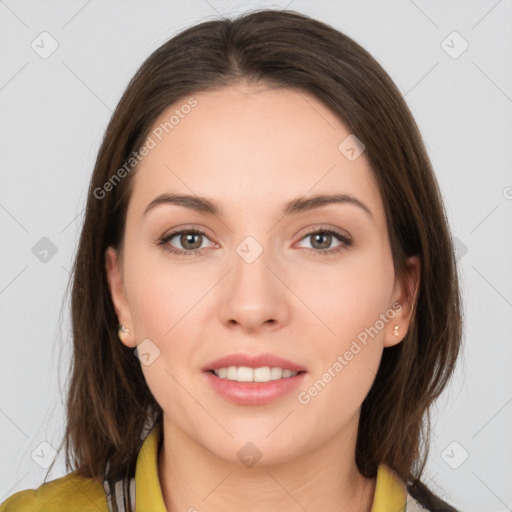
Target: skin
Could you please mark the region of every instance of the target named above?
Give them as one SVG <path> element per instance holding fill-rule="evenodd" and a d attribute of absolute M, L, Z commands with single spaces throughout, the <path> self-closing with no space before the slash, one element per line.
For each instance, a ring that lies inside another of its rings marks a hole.
<path fill-rule="evenodd" d="M 176 512 L 194 507 L 200 511 L 281 510 L 371 511 L 376 479 L 366 479 L 356 470 L 355 453 L 360 407 L 374 380 L 384 348 L 402 341 L 409 326 L 419 278 L 419 262 L 416 256 L 409 260 L 411 271 L 407 281 L 401 282 L 395 276 L 382 200 L 365 154 L 350 162 L 337 147 L 351 132 L 325 105 L 306 93 L 241 83 L 223 89 L 195 94 L 198 105 L 139 163 L 128 208 L 123 252 L 107 249 L 106 264 L 110 290 L 119 321 L 132 331 L 122 341 L 132 349 L 148 337 L 160 350 L 160 356 L 142 369 L 149 387 L 164 412 L 164 443 L 158 459 L 159 476 L 167 511 Z M 214 359 L 233 352 L 255 353 L 270 352 L 301 364 L 308 372 L 301 388 L 267 405 L 236 405 L 220 397 L 207 383 L 200 369 Z M 403 308 L 308 404 L 298 403 L 297 392 L 311 387 L 349 347 L 358 334 L 374 324 L 397 300 Z M 372 215 L 352 204 L 332 204 L 284 218 L 280 212 L 287 200 L 322 193 L 351 194 L 371 209 Z M 221 205 L 224 213 L 217 217 L 176 205 L 160 205 L 144 216 L 145 207 L 163 191 L 210 197 Z M 189 258 L 169 253 L 155 243 L 173 228 L 190 229 L 200 227 L 207 233 L 193 242 L 176 236 L 166 245 L 200 252 Z M 335 237 L 325 243 L 304 231 L 310 227 L 337 229 L 354 242 L 337 254 L 313 255 L 343 244 Z M 250 265 L 236 253 L 237 246 L 250 234 L 264 250 Z M 247 442 L 253 443 L 263 455 L 256 465 L 247 468 L 236 455 Z M 153 126 L 165 121 L 185 100 L 165 110 Z M 399 325 L 399 336 L 393 335 L 393 325 Z"/>

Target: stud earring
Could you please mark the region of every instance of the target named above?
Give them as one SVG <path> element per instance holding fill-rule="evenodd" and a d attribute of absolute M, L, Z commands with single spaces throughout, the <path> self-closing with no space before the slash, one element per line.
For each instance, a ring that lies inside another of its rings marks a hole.
<path fill-rule="evenodd" d="M 121 341 L 123 341 L 124 337 L 125 334 L 129 334 L 130 332 L 130 330 L 128 328 L 121 324 L 119 324 L 118 332 L 118 336 Z"/>
<path fill-rule="evenodd" d="M 399 326 L 397 325 L 394 326 L 393 335 L 395 336 L 399 336 Z"/>

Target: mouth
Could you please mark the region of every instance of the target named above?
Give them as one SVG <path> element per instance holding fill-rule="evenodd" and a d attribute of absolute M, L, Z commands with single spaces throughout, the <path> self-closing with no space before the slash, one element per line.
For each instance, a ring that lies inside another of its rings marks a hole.
<path fill-rule="evenodd" d="M 237 372 L 237 379 L 217 376 L 214 370 L 207 370 L 202 374 L 205 378 L 207 384 L 218 396 L 227 401 L 237 405 L 252 406 L 265 405 L 287 397 L 302 384 L 307 373 L 306 371 L 293 372 L 290 376 L 286 377 L 282 376 L 273 380 L 260 381 L 250 380 L 238 380 L 238 373 L 241 369 L 242 378 L 244 378 L 245 369 L 238 367 L 226 367 L 227 374 L 233 371 L 229 368 L 234 368 Z M 260 368 L 248 368 L 252 371 L 256 371 Z M 268 376 L 268 366 L 266 371 Z"/>
<path fill-rule="evenodd" d="M 306 370 L 294 371 L 288 368 L 264 366 L 255 368 L 243 366 L 231 366 L 227 367 L 223 367 L 207 370 L 210 373 L 221 379 L 224 379 L 240 383 L 266 383 L 279 380 L 292 378 L 300 374 L 306 373 Z"/>
<path fill-rule="evenodd" d="M 209 387 L 224 399 L 238 405 L 263 405 L 287 396 L 303 382 L 308 369 L 298 363 L 273 354 L 255 354 L 234 353 L 215 360 L 202 368 L 202 372 Z"/>
<path fill-rule="evenodd" d="M 213 371 L 218 377 L 245 382 L 255 381 L 259 382 L 261 378 L 263 382 L 280 378 L 286 378 L 291 376 L 295 373 L 304 372 L 308 370 L 300 364 L 276 355 L 267 353 L 259 354 L 233 353 L 212 361 L 201 369 L 204 371 Z"/>

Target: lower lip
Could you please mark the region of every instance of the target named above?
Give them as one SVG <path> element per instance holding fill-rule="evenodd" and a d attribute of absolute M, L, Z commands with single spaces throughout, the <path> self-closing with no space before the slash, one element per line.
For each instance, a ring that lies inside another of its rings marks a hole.
<path fill-rule="evenodd" d="M 291 392 L 299 386 L 303 380 L 306 372 L 301 372 L 294 376 L 266 382 L 240 382 L 218 377 L 209 370 L 203 373 L 209 383 L 217 393 L 226 399 L 239 405 L 263 405 L 271 402 Z"/>

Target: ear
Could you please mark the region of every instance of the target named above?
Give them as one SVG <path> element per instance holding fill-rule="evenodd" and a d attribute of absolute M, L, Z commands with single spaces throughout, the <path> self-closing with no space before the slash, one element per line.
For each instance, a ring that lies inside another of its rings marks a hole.
<path fill-rule="evenodd" d="M 118 319 L 119 323 L 123 325 L 129 329 L 130 333 L 121 333 L 120 338 L 123 344 L 129 347 L 136 347 L 135 336 L 132 319 L 128 302 L 126 298 L 124 287 L 122 267 L 118 253 L 113 247 L 108 247 L 105 253 L 105 264 L 109 288 L 112 300 Z"/>
<path fill-rule="evenodd" d="M 396 345 L 404 339 L 410 327 L 415 308 L 420 283 L 421 267 L 419 256 L 416 255 L 409 258 L 406 263 L 407 267 L 406 276 L 401 279 L 396 278 L 390 309 L 395 311 L 395 316 L 389 320 L 386 326 L 384 341 L 384 346 L 388 347 Z M 398 335 L 393 334 L 398 331 Z M 398 326 L 397 330 L 394 326 Z"/>

